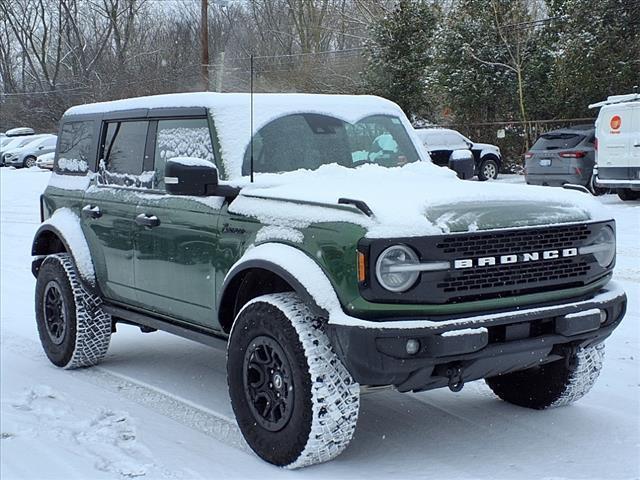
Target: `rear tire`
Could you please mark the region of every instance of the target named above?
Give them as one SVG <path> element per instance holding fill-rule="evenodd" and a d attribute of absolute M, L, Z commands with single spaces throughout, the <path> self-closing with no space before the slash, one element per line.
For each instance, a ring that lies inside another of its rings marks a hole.
<path fill-rule="evenodd" d="M 102 310 L 100 297 L 93 294 L 84 287 L 77 274 L 72 259 L 68 253 L 47 256 L 40 267 L 36 283 L 35 299 L 37 327 L 42 346 L 48 358 L 54 365 L 67 369 L 91 366 L 97 364 L 106 354 L 109 345 L 111 333 L 111 317 Z"/>
<path fill-rule="evenodd" d="M 623 201 L 630 201 L 639 200 L 640 198 L 640 192 L 634 191 L 630 189 L 618 189 L 617 192 L 619 198 Z"/>
<path fill-rule="evenodd" d="M 292 469 L 328 461 L 340 454 L 348 445 L 355 431 L 359 407 L 359 387 L 334 352 L 328 338 L 323 330 L 324 319 L 317 316 L 293 293 L 263 295 L 249 302 L 237 316 L 229 340 L 227 359 L 228 383 L 232 406 L 240 429 L 247 443 L 258 456 L 271 464 Z"/>
<path fill-rule="evenodd" d="M 498 175 L 498 163 L 495 159 L 491 158 L 487 158 L 481 162 L 480 167 L 478 170 L 478 179 L 481 181 L 493 180 L 497 179 Z"/>
<path fill-rule="evenodd" d="M 580 399 L 591 389 L 598 377 L 603 364 L 604 352 L 604 343 L 596 346 L 580 349 L 570 356 L 552 363 L 524 370 L 488 378 L 485 381 L 494 393 L 503 400 L 519 406 L 535 409 L 553 408 L 570 404 Z"/>

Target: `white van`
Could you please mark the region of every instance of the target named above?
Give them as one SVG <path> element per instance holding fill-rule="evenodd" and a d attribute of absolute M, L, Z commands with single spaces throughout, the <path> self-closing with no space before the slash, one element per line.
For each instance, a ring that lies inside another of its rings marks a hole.
<path fill-rule="evenodd" d="M 596 171 L 594 171 L 594 180 L 597 186 L 615 189 L 622 200 L 640 200 L 640 93 L 625 95 L 611 96 L 605 101 L 590 105 L 589 108 L 601 108 L 596 122 Z"/>

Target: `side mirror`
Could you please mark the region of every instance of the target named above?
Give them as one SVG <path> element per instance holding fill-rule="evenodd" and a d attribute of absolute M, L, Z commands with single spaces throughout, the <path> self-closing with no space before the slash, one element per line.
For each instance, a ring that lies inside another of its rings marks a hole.
<path fill-rule="evenodd" d="M 216 190 L 218 186 L 218 172 L 216 166 L 210 162 L 203 159 L 191 157 L 175 157 L 167 160 L 165 167 L 165 188 L 168 193 L 174 195 L 182 195 L 203 196 L 216 195 Z"/>
<path fill-rule="evenodd" d="M 455 171 L 458 177 L 462 179 L 469 179 L 473 178 L 475 171 L 475 163 L 473 153 L 469 150 L 461 149 L 459 150 L 454 150 L 451 154 L 449 159 L 448 166 L 451 170 Z"/>
<path fill-rule="evenodd" d="M 40 146 L 39 145 L 38 150 L 42 150 L 46 147 L 43 146 Z"/>

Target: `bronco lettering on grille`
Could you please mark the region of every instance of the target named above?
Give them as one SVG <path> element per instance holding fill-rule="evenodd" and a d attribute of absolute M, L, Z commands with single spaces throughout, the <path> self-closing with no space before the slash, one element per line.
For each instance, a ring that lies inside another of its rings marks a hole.
<path fill-rule="evenodd" d="M 474 258 L 458 259 L 454 261 L 454 269 L 462 269 L 476 267 L 482 267 L 496 265 L 500 265 L 551 260 L 562 258 L 578 256 L 578 248 L 567 248 L 558 250 L 547 250 L 539 252 L 530 252 L 497 256 L 493 256 Z"/>

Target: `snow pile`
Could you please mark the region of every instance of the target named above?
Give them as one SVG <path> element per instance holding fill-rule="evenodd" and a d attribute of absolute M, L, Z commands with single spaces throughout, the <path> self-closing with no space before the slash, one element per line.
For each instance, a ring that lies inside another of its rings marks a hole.
<path fill-rule="evenodd" d="M 367 231 L 367 236 L 374 238 L 434 235 L 463 230 L 472 231 L 490 228 L 484 218 L 488 213 L 506 215 L 510 206 L 518 206 L 529 212 L 528 218 L 514 218 L 511 227 L 560 223 L 571 221 L 602 220 L 610 218 L 595 199 L 582 193 L 550 188 L 463 181 L 456 178 L 454 172 L 427 162 L 416 162 L 402 167 L 388 168 L 370 164 L 354 168 L 343 167 L 335 164 L 323 166 L 314 171 L 305 170 L 276 174 L 260 174 L 255 176 L 255 184 L 243 183 L 241 194 L 229 207 L 231 212 L 255 217 L 263 223 L 300 228 L 319 222 L 350 222 L 363 226 Z M 338 200 L 342 197 L 365 201 L 375 215 L 371 219 L 350 206 L 339 209 Z M 281 200 L 287 200 L 286 207 Z"/>
<path fill-rule="evenodd" d="M 88 164 L 85 160 L 80 159 L 66 158 L 59 158 L 58 163 L 58 167 L 61 171 L 86 173 L 89 169 Z"/>
<path fill-rule="evenodd" d="M 186 166 L 190 166 L 215 167 L 211 160 L 206 160 L 200 157 L 190 157 L 173 157 L 168 159 L 166 163 L 173 163 L 182 165 Z"/>
<path fill-rule="evenodd" d="M 269 241 L 279 240 L 294 243 L 302 243 L 304 239 L 303 233 L 298 230 L 292 228 L 275 226 L 265 226 L 258 231 L 255 239 L 256 243 L 261 243 Z"/>
<path fill-rule="evenodd" d="M 444 332 L 440 335 L 443 337 L 452 337 L 472 335 L 476 335 L 487 334 L 488 330 L 483 327 L 478 328 L 470 328 L 458 330 L 453 330 Z"/>
<path fill-rule="evenodd" d="M 70 209 L 65 207 L 55 211 L 51 217 L 41 225 L 50 225 L 56 229 L 61 233 L 69 248 L 79 273 L 84 280 L 89 281 L 92 285 L 95 284 L 95 274 L 90 251 L 80 224 L 80 218 Z"/>
<path fill-rule="evenodd" d="M 65 190 L 86 190 L 89 186 L 94 174 L 90 173 L 83 175 L 62 175 L 54 172 L 50 178 L 48 186 Z"/>
<path fill-rule="evenodd" d="M 134 188 L 142 188 L 153 189 L 156 183 L 156 171 L 145 171 L 139 174 L 117 173 L 109 171 L 106 166 L 104 160 L 100 160 L 99 167 L 99 171 L 97 175 L 97 183 L 101 185 L 115 185 L 119 187 Z"/>

